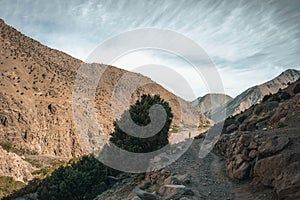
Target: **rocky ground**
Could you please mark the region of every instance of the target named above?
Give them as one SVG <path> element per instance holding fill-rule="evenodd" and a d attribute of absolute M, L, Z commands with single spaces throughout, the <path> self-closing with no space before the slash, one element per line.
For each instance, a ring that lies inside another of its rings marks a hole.
<path fill-rule="evenodd" d="M 253 106 L 241 114 L 228 118 L 224 124 L 223 133 L 216 144 L 213 152 L 209 153 L 204 159 L 200 159 L 198 156 L 202 139 L 194 140 L 190 148 L 178 160 L 162 170 L 147 173 L 145 178 L 141 179 L 140 183 L 132 182 L 131 187 L 121 186 L 122 189 L 115 193 L 114 196 L 101 196 L 97 199 L 180 199 L 250 199 L 262 200 L 269 199 L 300 199 L 300 128 L 299 124 L 300 118 L 300 79 L 283 90 L 279 90 L 276 94 L 266 96 L 261 103 Z M 166 152 L 163 158 L 168 157 Z M 156 160 L 160 162 L 162 158 Z M 191 132 L 193 136 L 195 132 Z"/>
<path fill-rule="evenodd" d="M 137 200 L 157 199 L 180 200 L 220 199 L 229 200 L 235 199 L 252 200 L 269 200 L 276 199 L 272 189 L 266 187 L 254 188 L 250 187 L 248 183 L 244 181 L 239 181 L 231 179 L 227 174 L 225 162 L 223 158 L 213 152 L 203 159 L 198 157 L 200 147 L 202 140 L 194 140 L 190 148 L 178 160 L 167 167 L 161 170 L 149 173 L 145 176 L 141 175 L 121 176 L 117 184 L 111 189 L 96 198 L 98 200 L 114 200 L 118 199 Z"/>

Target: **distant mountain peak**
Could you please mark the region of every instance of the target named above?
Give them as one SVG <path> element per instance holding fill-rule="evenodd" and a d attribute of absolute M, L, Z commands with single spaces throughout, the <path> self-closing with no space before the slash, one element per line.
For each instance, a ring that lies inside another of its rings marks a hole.
<path fill-rule="evenodd" d="M 223 116 L 229 117 L 228 116 L 237 114 L 241 112 L 255 104 L 261 101 L 265 95 L 270 94 L 277 93 L 280 88 L 283 89 L 287 87 L 289 83 L 296 82 L 300 77 L 300 71 L 295 69 L 287 69 L 279 75 L 271 80 L 259 85 L 254 86 L 249 88 L 227 103 L 220 106 L 213 110 L 209 113 L 204 113 L 210 118 L 218 119 L 219 122 L 225 119 L 218 117 Z"/>

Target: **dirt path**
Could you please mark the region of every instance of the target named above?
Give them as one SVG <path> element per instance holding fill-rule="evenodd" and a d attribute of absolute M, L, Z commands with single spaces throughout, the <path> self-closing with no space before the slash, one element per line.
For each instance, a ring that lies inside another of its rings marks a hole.
<path fill-rule="evenodd" d="M 193 190 L 195 194 L 194 196 L 188 196 L 189 199 L 193 199 L 197 200 L 202 199 L 233 199 L 231 192 L 231 182 L 226 177 L 218 175 L 216 169 L 221 169 L 219 160 L 215 160 L 218 159 L 215 155 L 211 153 L 206 157 L 203 160 L 198 157 L 201 141 L 199 140 L 195 140 L 189 149 L 175 162 L 168 166 L 175 174 L 181 175 L 186 174 L 190 176 L 191 182 L 187 187 Z"/>
<path fill-rule="evenodd" d="M 237 200 L 256 200 L 273 199 L 271 190 L 255 191 L 257 192 L 252 191 L 248 184 L 244 183 L 238 183 L 231 180 L 227 177 L 225 170 L 225 164 L 223 160 L 218 156 L 211 152 L 203 160 L 198 157 L 200 147 L 202 140 L 194 140 L 194 141 L 190 148 L 175 162 L 168 166 L 175 174 L 180 175 L 186 174 L 190 176 L 191 181 L 192 182 L 185 187 L 191 188 L 194 193 L 194 196 L 185 196 L 189 199 L 199 200 L 201 199 L 230 200 L 236 199 Z"/>

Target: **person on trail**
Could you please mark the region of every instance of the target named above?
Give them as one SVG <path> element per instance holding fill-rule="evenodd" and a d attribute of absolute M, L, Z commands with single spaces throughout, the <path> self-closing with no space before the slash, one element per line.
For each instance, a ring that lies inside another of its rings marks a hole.
<path fill-rule="evenodd" d="M 191 132 L 189 132 L 189 140 L 191 137 Z"/>

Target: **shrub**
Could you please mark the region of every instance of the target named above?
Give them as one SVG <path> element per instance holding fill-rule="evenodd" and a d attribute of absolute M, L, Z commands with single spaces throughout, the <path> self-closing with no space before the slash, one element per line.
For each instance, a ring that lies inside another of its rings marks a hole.
<path fill-rule="evenodd" d="M 278 128 L 282 128 L 288 125 L 283 122 L 278 122 L 277 125 Z"/>
<path fill-rule="evenodd" d="M 281 99 L 284 100 L 290 99 L 291 97 L 291 95 L 289 93 L 285 92 L 284 91 L 281 95 Z"/>
<path fill-rule="evenodd" d="M 8 151 L 8 152 L 12 150 L 13 146 L 12 143 L 7 141 L 7 142 L 2 143 L 0 144 L 4 150 Z"/>
<path fill-rule="evenodd" d="M 108 189 L 109 185 L 107 180 L 106 167 L 92 156 L 83 156 L 79 161 L 75 159 L 69 162 L 67 166 L 62 166 L 52 173 L 52 175 L 44 180 L 41 184 L 37 191 L 40 199 L 72 199 L 76 200 L 83 199 L 93 199 L 104 191 Z"/>
<path fill-rule="evenodd" d="M 300 92 L 300 83 L 298 83 L 293 90 L 294 94 L 296 94 Z"/>
<path fill-rule="evenodd" d="M 236 120 L 240 123 L 243 123 L 244 121 L 248 116 L 247 115 L 243 115 L 241 116 Z"/>
<path fill-rule="evenodd" d="M 140 126 L 144 126 L 148 125 L 151 121 L 149 115 L 149 109 L 154 105 L 158 104 L 162 105 L 165 110 L 167 114 L 167 118 L 163 128 L 155 135 L 147 138 L 142 138 L 136 137 L 129 135 L 122 130 L 119 126 L 120 123 L 124 124 L 129 123 L 127 117 L 125 117 L 125 113 L 121 116 L 120 120 L 115 121 L 114 124 L 115 129 L 111 136 L 112 136 L 110 140 L 112 142 L 118 147 L 131 152 L 140 153 L 145 153 L 154 151 L 159 149 L 168 144 L 168 132 L 172 121 L 173 115 L 170 108 L 169 104 L 162 99 L 157 95 L 153 96 L 147 95 L 143 95 L 140 101 L 138 100 L 135 104 L 131 106 L 129 110 L 124 112 L 130 112 L 129 113 L 133 121 L 133 122 Z"/>

